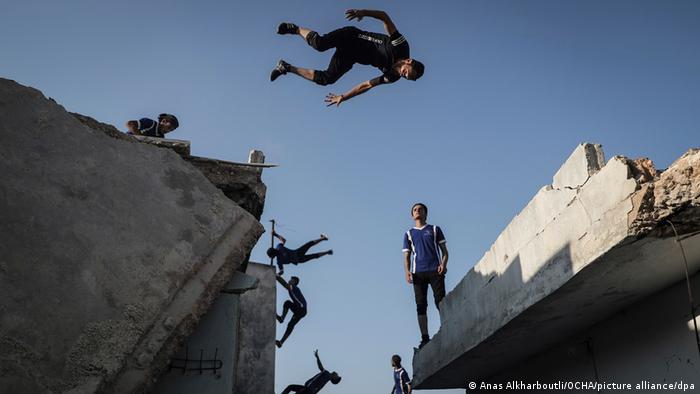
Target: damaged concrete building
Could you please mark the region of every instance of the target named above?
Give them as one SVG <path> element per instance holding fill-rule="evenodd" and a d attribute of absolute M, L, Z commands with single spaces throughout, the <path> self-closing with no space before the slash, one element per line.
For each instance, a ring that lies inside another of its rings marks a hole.
<path fill-rule="evenodd" d="M 173 384 L 189 392 L 274 392 L 275 271 L 268 265 L 248 264 L 248 256 L 264 230 L 259 221 L 264 205 L 266 188 L 261 179 L 264 158 L 256 151 L 249 163 L 232 163 L 191 156 L 187 142 L 137 139 L 90 118 L 68 112 L 40 92 L 5 79 L 0 80 L 0 216 L 0 393 L 174 392 Z"/>
<path fill-rule="evenodd" d="M 429 344 L 414 355 L 414 386 L 418 389 L 466 388 L 467 392 L 507 387 L 508 382 L 534 382 L 583 381 L 603 383 L 658 384 L 681 382 L 700 387 L 700 352 L 695 325 L 697 311 L 690 294 L 700 295 L 700 165 L 700 150 L 690 150 L 664 171 L 657 171 L 649 159 L 633 160 L 617 156 L 606 163 L 600 145 L 581 144 L 554 176 L 552 184 L 543 187 L 497 238 L 491 247 L 442 302 L 440 312 L 441 328 Z"/>

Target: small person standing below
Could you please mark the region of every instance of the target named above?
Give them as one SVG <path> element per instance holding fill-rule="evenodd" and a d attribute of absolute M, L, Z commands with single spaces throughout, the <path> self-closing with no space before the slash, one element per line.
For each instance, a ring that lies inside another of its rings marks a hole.
<path fill-rule="evenodd" d="M 290 392 L 294 392 L 298 394 L 317 394 L 329 381 L 334 384 L 338 384 L 341 380 L 341 378 L 336 371 L 330 372 L 325 370 L 318 355 L 318 350 L 315 350 L 314 354 L 316 358 L 318 368 L 322 372 L 320 372 L 311 378 L 302 385 L 289 385 L 281 394 L 289 394 Z"/>
<path fill-rule="evenodd" d="M 127 134 L 149 136 L 149 137 L 164 138 L 166 134 L 178 128 L 179 127 L 179 123 L 177 119 L 174 115 L 164 113 L 159 115 L 158 121 L 147 118 L 142 118 L 139 120 L 131 120 L 126 123 L 128 130 Z"/>
<path fill-rule="evenodd" d="M 279 234 L 273 231 L 272 235 L 280 240 L 280 243 L 274 248 L 268 248 L 267 253 L 268 257 L 277 259 L 278 275 L 284 275 L 284 264 L 301 264 L 313 259 L 317 259 L 323 256 L 333 254 L 333 250 L 329 250 L 317 253 L 307 254 L 308 250 L 313 246 L 319 244 L 320 242 L 328 240 L 328 236 L 321 234 L 319 239 L 313 240 L 306 243 L 297 249 L 289 249 L 285 247 L 286 239 Z"/>
<path fill-rule="evenodd" d="M 427 224 L 427 206 L 422 203 L 417 203 L 412 206 L 411 213 L 416 225 L 404 234 L 403 250 L 405 274 L 407 283 L 413 284 L 417 309 L 417 315 L 421 336 L 420 349 L 429 342 L 427 311 L 427 294 L 428 284 L 432 288 L 435 304 L 439 311 L 439 304 L 445 295 L 445 275 L 447 271 L 448 254 L 445 237 L 440 227 Z"/>
<path fill-rule="evenodd" d="M 392 389 L 391 394 L 410 394 L 412 391 L 410 383 L 410 379 L 407 373 L 401 364 L 401 357 L 398 355 L 392 355 L 391 362 L 393 369 L 394 385 Z"/>
<path fill-rule="evenodd" d="M 275 341 L 277 347 L 281 348 L 283 344 L 292 332 L 297 323 L 307 314 L 307 303 L 301 291 L 298 287 L 299 282 L 299 278 L 295 276 L 292 276 L 288 284 L 279 274 L 276 277 L 279 283 L 288 290 L 290 298 L 291 299 L 284 302 L 282 315 L 275 315 L 279 323 L 283 323 L 288 311 L 292 310 L 292 316 L 289 322 L 281 340 Z"/>

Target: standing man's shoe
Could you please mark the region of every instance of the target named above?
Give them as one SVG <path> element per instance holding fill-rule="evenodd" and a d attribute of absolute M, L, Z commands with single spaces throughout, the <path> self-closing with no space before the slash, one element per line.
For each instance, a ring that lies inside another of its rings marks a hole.
<path fill-rule="evenodd" d="M 283 35 L 286 34 L 298 34 L 299 30 L 299 28 L 296 24 L 292 23 L 281 23 L 278 27 L 277 34 Z"/>
<path fill-rule="evenodd" d="M 420 349 L 426 345 L 426 344 L 430 342 L 430 338 L 426 336 L 423 336 L 418 348 Z"/>
<path fill-rule="evenodd" d="M 275 81 L 280 75 L 285 75 L 289 70 L 290 65 L 284 61 L 283 60 L 279 60 L 278 64 L 276 66 L 272 71 L 270 75 L 270 79 L 271 81 Z"/>

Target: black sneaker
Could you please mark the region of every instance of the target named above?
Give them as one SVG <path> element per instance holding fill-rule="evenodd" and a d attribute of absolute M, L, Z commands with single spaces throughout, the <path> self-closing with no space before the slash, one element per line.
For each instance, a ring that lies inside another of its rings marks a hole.
<path fill-rule="evenodd" d="M 289 64 L 282 60 L 279 60 L 278 64 L 276 66 L 272 71 L 270 75 L 270 79 L 271 81 L 275 81 L 280 75 L 284 75 L 288 72 Z"/>
<path fill-rule="evenodd" d="M 278 27 L 277 34 L 283 35 L 286 34 L 298 34 L 299 30 L 299 28 L 296 24 L 290 23 L 281 23 Z"/>
<path fill-rule="evenodd" d="M 278 340 L 276 340 L 275 343 L 278 348 L 281 348 L 282 347 L 282 343 Z"/>
<path fill-rule="evenodd" d="M 426 345 L 426 344 L 430 342 L 430 338 L 427 338 L 423 337 L 419 345 L 418 349 L 420 349 Z"/>
<path fill-rule="evenodd" d="M 283 323 L 283 319 L 282 316 L 278 315 L 276 315 L 276 318 L 279 323 Z"/>

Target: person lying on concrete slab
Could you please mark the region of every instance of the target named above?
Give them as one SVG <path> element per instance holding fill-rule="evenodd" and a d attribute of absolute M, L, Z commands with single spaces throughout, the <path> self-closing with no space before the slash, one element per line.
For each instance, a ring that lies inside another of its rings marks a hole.
<path fill-rule="evenodd" d="M 179 123 L 177 119 L 174 115 L 164 113 L 159 115 L 158 121 L 148 118 L 142 118 L 139 120 L 130 120 L 125 124 L 128 129 L 127 134 L 149 136 L 149 137 L 164 138 L 166 134 L 178 128 L 179 127 Z"/>

